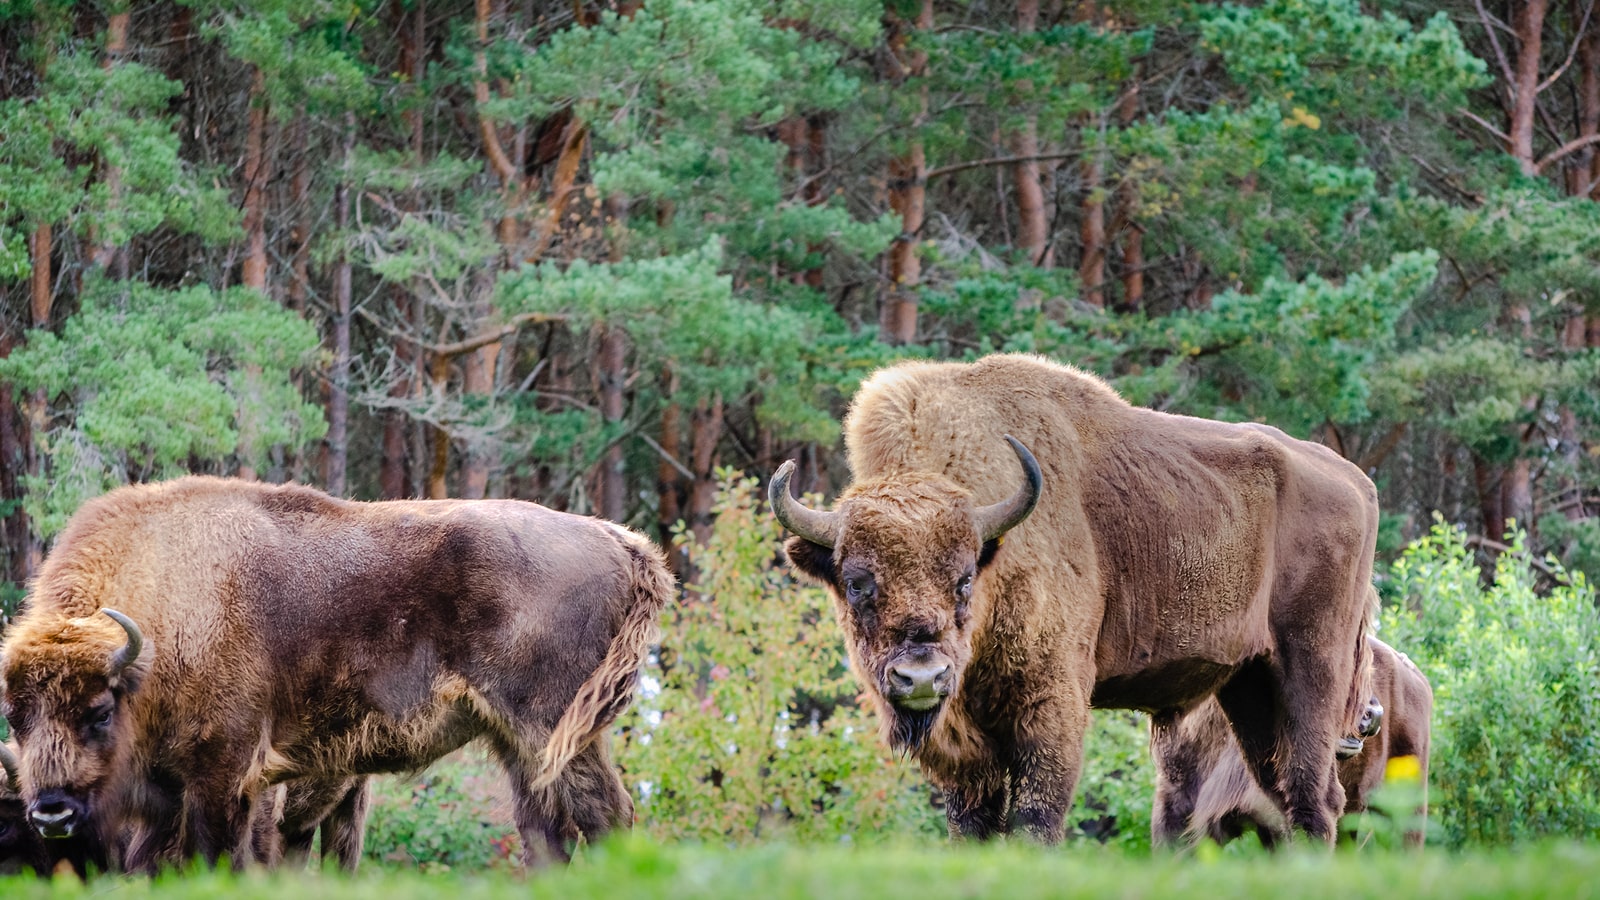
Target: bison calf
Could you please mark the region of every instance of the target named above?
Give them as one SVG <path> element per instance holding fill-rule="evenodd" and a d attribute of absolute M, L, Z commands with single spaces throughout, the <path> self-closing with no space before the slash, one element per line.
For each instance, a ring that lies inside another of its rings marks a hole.
<path fill-rule="evenodd" d="M 1158 776 L 1153 817 L 1153 840 L 1157 845 L 1191 844 L 1207 837 L 1223 844 L 1253 829 L 1266 846 L 1273 846 L 1288 834 L 1288 821 L 1281 806 L 1262 790 L 1251 776 L 1219 705 L 1208 701 L 1178 723 L 1179 738 L 1155 749 Z M 1377 709 L 1381 709 L 1381 725 L 1338 764 L 1338 774 L 1345 793 L 1345 813 L 1368 810 L 1374 792 L 1383 782 L 1389 760 L 1410 755 L 1419 761 L 1423 800 L 1416 814 L 1425 815 L 1432 693 L 1426 678 L 1405 655 L 1369 636 L 1372 653 L 1372 682 Z M 1407 844 L 1420 845 L 1425 835 L 1418 829 L 1406 832 Z"/>
<path fill-rule="evenodd" d="M 610 758 L 604 730 L 630 702 L 640 665 L 676 585 L 657 547 L 624 527 L 516 501 L 348 502 L 305 488 L 192 476 L 167 483 L 121 488 L 87 504 L 72 518 L 33 584 L 24 613 L 12 624 L 0 657 L 8 715 L 20 745 L 20 782 L 32 821 L 46 837 L 109 830 L 130 835 L 124 864 L 137 871 L 169 858 L 249 859 L 258 800 L 270 784 L 416 770 L 474 738 L 486 739 L 509 776 L 527 863 L 566 858 L 568 843 L 632 823 L 633 805 Z"/>

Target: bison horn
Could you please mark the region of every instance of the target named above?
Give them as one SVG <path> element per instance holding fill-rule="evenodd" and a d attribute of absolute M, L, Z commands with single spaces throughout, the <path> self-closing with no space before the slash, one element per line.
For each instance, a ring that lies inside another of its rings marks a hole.
<path fill-rule="evenodd" d="M 19 770 L 19 763 L 15 755 L 7 745 L 0 743 L 0 766 L 4 769 L 10 790 L 15 793 L 20 791 Z"/>
<path fill-rule="evenodd" d="M 814 544 L 831 548 L 837 543 L 839 526 L 838 514 L 810 509 L 792 496 L 788 486 L 797 466 L 792 459 L 782 464 L 772 478 L 769 487 L 769 503 L 777 520 L 790 532 Z"/>
<path fill-rule="evenodd" d="M 141 631 L 129 617 L 113 609 L 104 607 L 101 611 L 120 625 L 127 634 L 127 643 L 112 657 L 110 669 L 113 675 L 121 673 L 124 669 L 138 658 L 142 650 L 143 640 Z"/>
<path fill-rule="evenodd" d="M 1031 513 L 1038 501 L 1042 491 L 1043 476 L 1038 463 L 1032 454 L 1020 441 L 1008 434 L 1003 437 L 1016 453 L 1024 471 L 1026 483 L 1015 495 L 1007 500 L 977 509 L 973 515 L 983 542 L 997 539 L 1022 521 Z"/>

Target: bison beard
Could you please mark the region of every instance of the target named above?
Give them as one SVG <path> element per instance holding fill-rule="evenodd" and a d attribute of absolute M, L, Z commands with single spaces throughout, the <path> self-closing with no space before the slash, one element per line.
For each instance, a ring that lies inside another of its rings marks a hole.
<path fill-rule="evenodd" d="M 830 588 L 855 673 L 878 710 L 888 741 L 909 751 L 945 794 L 951 835 L 986 837 L 1018 823 L 1040 841 L 1059 841 L 1079 772 L 1090 705 L 1145 710 L 1165 722 L 1216 696 L 1239 742 L 1253 777 L 1289 811 L 1295 827 L 1330 842 L 1342 797 L 1334 766 L 1335 741 L 1353 730 L 1368 697 L 1365 633 L 1372 610 L 1369 585 L 1377 522 L 1376 490 L 1362 472 L 1329 450 L 1260 425 L 1223 423 L 1134 408 L 1095 377 L 1036 357 L 1003 354 L 969 364 L 909 362 L 882 370 L 862 385 L 843 426 L 854 480 L 829 512 L 808 508 L 790 494 L 791 462 L 774 474 L 770 496 L 775 515 L 795 536 L 784 545 L 795 568 Z"/>
<path fill-rule="evenodd" d="M 305 487 L 186 477 L 169 483 L 124 488 L 88 503 L 72 518 L 33 584 L 24 614 L 10 627 L 1 654 L 8 714 L 18 739 L 20 785 L 34 824 L 52 834 L 117 834 L 127 869 L 142 870 L 190 856 L 243 861 L 276 853 L 271 804 L 282 804 L 288 851 L 318 825 L 348 846 L 335 852 L 349 868 L 358 854 L 367 774 L 414 771 L 475 738 L 484 738 L 510 776 L 526 863 L 565 859 L 571 844 L 632 823 L 632 801 L 611 761 L 604 730 L 629 703 L 660 612 L 677 588 L 656 546 L 621 526 L 516 501 L 346 502 Z"/>

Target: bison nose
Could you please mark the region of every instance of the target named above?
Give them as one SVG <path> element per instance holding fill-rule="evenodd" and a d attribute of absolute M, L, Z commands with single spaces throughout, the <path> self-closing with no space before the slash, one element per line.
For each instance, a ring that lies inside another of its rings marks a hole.
<path fill-rule="evenodd" d="M 920 710 L 932 708 L 948 693 L 951 671 L 950 664 L 897 664 L 890 669 L 889 676 L 891 698 L 900 706 Z"/>
<path fill-rule="evenodd" d="M 82 818 L 82 805 L 58 790 L 47 793 L 29 807 L 28 816 L 35 829 L 45 838 L 63 838 L 70 837 L 76 829 Z"/>

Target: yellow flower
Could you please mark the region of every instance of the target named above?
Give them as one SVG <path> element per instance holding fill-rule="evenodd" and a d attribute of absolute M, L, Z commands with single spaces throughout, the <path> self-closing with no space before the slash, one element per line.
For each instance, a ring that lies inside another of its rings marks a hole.
<path fill-rule="evenodd" d="M 1385 769 L 1385 782 L 1392 782 L 1397 781 L 1418 782 L 1421 778 L 1421 763 L 1415 755 L 1407 755 L 1392 758 L 1387 761 Z"/>
<path fill-rule="evenodd" d="M 1304 107 L 1294 106 L 1290 116 L 1284 120 L 1284 124 L 1290 127 L 1301 126 L 1317 131 L 1320 127 L 1320 117 L 1307 111 Z"/>

